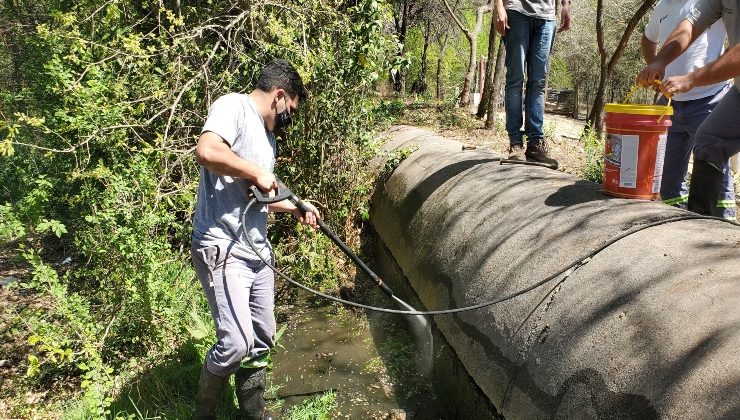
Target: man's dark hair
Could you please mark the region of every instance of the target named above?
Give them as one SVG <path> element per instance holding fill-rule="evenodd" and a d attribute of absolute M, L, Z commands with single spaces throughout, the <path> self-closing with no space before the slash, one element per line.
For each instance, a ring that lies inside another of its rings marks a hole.
<path fill-rule="evenodd" d="M 292 98 L 297 95 L 302 104 L 308 99 L 308 95 L 301 78 L 297 71 L 288 61 L 281 59 L 276 59 L 267 64 L 262 70 L 257 80 L 256 88 L 264 92 L 269 92 L 275 89 L 283 89 Z"/>

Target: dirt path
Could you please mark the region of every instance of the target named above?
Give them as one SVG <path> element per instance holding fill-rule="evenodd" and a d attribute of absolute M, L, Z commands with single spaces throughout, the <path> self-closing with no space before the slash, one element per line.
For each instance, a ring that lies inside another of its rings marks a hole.
<path fill-rule="evenodd" d="M 508 138 L 505 131 L 505 116 L 503 111 L 497 113 L 495 128 L 490 130 L 484 128 L 484 121 L 476 119 L 474 115 L 462 109 L 454 108 L 441 104 L 411 104 L 407 108 L 399 123 L 413 125 L 433 131 L 451 139 L 457 140 L 467 145 L 472 145 L 506 155 L 509 145 Z M 584 146 L 579 139 L 585 125 L 583 121 L 577 120 L 554 114 L 545 114 L 544 132 L 550 146 L 552 155 L 560 162 L 560 170 L 569 173 L 580 176 L 586 162 Z"/>

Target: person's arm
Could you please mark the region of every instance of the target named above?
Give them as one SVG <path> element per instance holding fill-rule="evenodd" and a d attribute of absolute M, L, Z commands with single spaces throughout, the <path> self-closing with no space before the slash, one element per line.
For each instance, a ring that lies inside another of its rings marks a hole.
<path fill-rule="evenodd" d="M 209 131 L 202 133 L 198 141 L 195 152 L 196 163 L 219 175 L 228 176 L 245 179 L 253 183 L 262 191 L 268 191 L 274 189 L 277 185 L 275 176 L 271 173 L 252 163 L 236 155 L 225 140 L 219 135 Z"/>
<path fill-rule="evenodd" d="M 495 12 L 495 18 L 494 25 L 496 30 L 501 36 L 505 36 L 506 32 L 509 28 L 508 23 L 508 16 L 503 4 L 503 0 L 495 0 L 494 8 Z"/>
<path fill-rule="evenodd" d="M 223 138 L 213 132 L 207 131 L 200 136 L 195 153 L 198 164 L 217 174 L 245 179 L 253 183 L 262 191 L 268 191 L 278 187 L 275 175 L 244 159 L 235 154 Z M 269 204 L 268 209 L 272 212 L 290 212 L 300 222 L 316 228 L 320 213 L 312 204 L 304 202 L 311 212 L 304 217 L 299 209 L 287 199 L 277 203 Z"/>
<path fill-rule="evenodd" d="M 672 94 L 684 92 L 688 91 L 695 87 L 710 85 L 731 79 L 740 76 L 740 44 L 737 45 L 725 52 L 719 59 L 686 75 L 680 76 L 669 77 L 664 84 L 665 88 Z"/>
<path fill-rule="evenodd" d="M 655 59 L 638 74 L 637 83 L 644 87 L 651 86 L 655 80 L 662 80 L 665 75 L 665 67 L 681 55 L 707 28 L 722 17 L 723 9 L 722 0 L 700 0 L 691 7 L 685 19 L 681 21 L 668 38 L 658 53 Z"/>
<path fill-rule="evenodd" d="M 566 31 L 571 28 L 572 19 L 571 14 L 570 4 L 570 0 L 562 0 L 561 3 L 562 8 L 561 9 L 561 24 L 558 32 Z"/>
<path fill-rule="evenodd" d="M 322 218 L 317 208 L 309 202 L 303 201 L 304 204 L 310 211 L 304 215 L 293 203 L 288 200 L 284 200 L 279 202 L 267 205 L 270 212 L 290 212 L 299 222 L 316 228 L 318 226 L 317 221 Z"/>
<path fill-rule="evenodd" d="M 650 64 L 657 57 L 660 35 L 660 16 L 656 15 L 656 10 L 654 9 L 651 13 L 648 22 L 645 27 L 641 40 L 641 51 L 646 64 Z"/>
<path fill-rule="evenodd" d="M 637 76 L 637 83 L 644 87 L 652 86 L 654 80 L 662 80 L 665 74 L 665 67 L 680 56 L 705 29 L 697 27 L 688 20 L 684 18 L 671 34 L 655 57 Z"/>
<path fill-rule="evenodd" d="M 657 55 L 658 51 L 658 43 L 654 42 L 649 39 L 643 34 L 641 41 L 641 49 L 643 57 L 646 63 L 649 64 L 654 61 Z"/>

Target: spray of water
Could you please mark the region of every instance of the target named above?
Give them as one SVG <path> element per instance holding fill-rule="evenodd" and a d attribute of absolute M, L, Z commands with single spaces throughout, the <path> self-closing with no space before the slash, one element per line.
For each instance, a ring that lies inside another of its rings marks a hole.
<path fill-rule="evenodd" d="M 414 341 L 419 355 L 418 366 L 419 370 L 423 375 L 428 377 L 431 373 L 433 361 L 433 338 L 431 328 L 431 323 L 423 315 L 407 315 L 406 318 L 407 319 L 411 330 L 414 336 Z M 395 295 L 393 297 L 402 308 L 411 311 L 415 311 L 415 309 Z"/>

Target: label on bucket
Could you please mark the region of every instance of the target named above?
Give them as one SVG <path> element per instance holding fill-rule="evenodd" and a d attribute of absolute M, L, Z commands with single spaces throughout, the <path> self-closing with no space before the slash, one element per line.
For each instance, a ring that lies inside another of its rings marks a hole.
<path fill-rule="evenodd" d="M 620 174 L 619 181 L 619 187 L 624 188 L 636 188 L 637 174 L 637 168 L 639 145 L 639 135 L 631 135 L 609 134 L 608 140 L 611 144 L 611 155 L 606 158 L 611 161 L 615 166 L 619 167 Z"/>
<path fill-rule="evenodd" d="M 660 134 L 657 146 L 655 164 L 653 178 L 652 193 L 656 194 L 660 192 L 661 185 L 662 181 L 662 175 L 664 164 L 665 153 L 667 140 L 667 134 Z"/>

